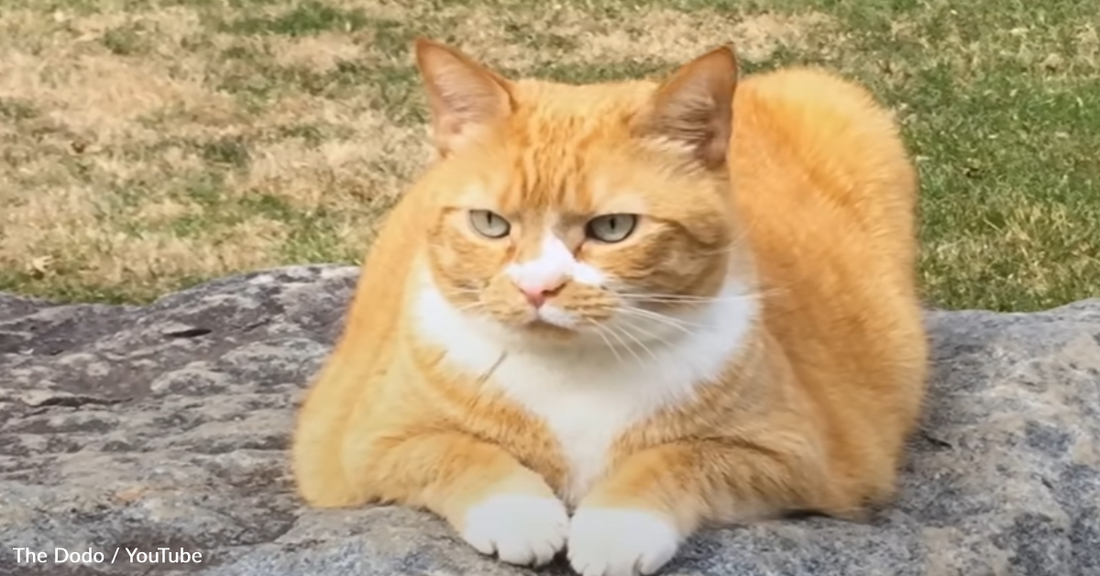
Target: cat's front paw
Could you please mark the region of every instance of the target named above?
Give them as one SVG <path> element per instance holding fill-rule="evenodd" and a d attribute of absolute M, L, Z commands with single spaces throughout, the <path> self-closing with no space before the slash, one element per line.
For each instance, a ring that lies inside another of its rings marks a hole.
<path fill-rule="evenodd" d="M 502 561 L 514 564 L 539 566 L 548 563 L 564 546 L 569 528 L 569 514 L 563 503 L 556 498 L 539 496 L 514 494 L 500 494 L 491 496 L 470 509 L 467 513 L 462 536 L 470 545 L 483 554 L 491 555 L 495 552 Z"/>
<path fill-rule="evenodd" d="M 580 506 L 572 518 L 567 544 L 569 561 L 574 570 L 582 576 L 633 576 L 654 574 L 674 556 L 679 546 L 681 537 L 677 527 L 672 524 L 671 520 L 657 513 L 639 509 L 586 507 Z"/>

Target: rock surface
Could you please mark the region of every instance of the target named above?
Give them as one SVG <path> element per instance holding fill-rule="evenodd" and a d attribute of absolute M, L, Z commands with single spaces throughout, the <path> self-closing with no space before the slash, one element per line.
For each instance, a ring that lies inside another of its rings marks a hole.
<path fill-rule="evenodd" d="M 390 507 L 332 511 L 304 510 L 291 489 L 286 450 L 295 407 L 337 335 L 358 268 L 317 266 L 285 268 L 227 278 L 167 296 L 148 306 L 61 305 L 0 294 L 0 545 L 0 575 L 186 574 L 280 576 L 324 574 L 388 575 L 409 574 L 498 576 L 531 574 L 482 557 L 459 541 L 442 522 L 425 513 Z M 664 575 L 785 576 L 1098 576 L 1100 566 L 1100 300 L 1088 300 L 1039 314 L 929 311 L 935 369 L 923 430 L 914 438 L 900 500 L 866 525 L 814 518 L 705 532 L 688 543 Z M 159 546 L 201 554 L 200 562 L 157 564 L 132 561 L 125 548 L 154 552 Z M 103 563 L 54 563 L 56 549 L 103 551 Z M 17 563 L 15 547 L 48 553 L 44 564 Z M 552 576 L 570 574 L 563 564 L 539 571 Z"/>

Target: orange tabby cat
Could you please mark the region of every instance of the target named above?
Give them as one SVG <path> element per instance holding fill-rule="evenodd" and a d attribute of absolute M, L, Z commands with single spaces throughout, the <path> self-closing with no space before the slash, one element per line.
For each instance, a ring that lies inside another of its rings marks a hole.
<path fill-rule="evenodd" d="M 473 548 L 511 563 L 542 565 L 564 548 L 574 569 L 585 576 L 653 574 L 674 556 L 680 543 L 701 525 L 741 522 L 798 509 L 848 517 L 891 497 L 905 439 L 919 415 L 926 372 L 926 343 L 914 277 L 916 177 L 890 115 L 863 89 L 819 70 L 785 69 L 740 80 L 731 48 L 719 47 L 680 67 L 661 83 L 638 81 L 579 86 L 503 78 L 453 49 L 423 38 L 416 43 L 417 65 L 425 84 L 439 157 L 392 211 L 368 257 L 341 339 L 300 409 L 292 460 L 299 492 L 312 506 L 335 507 L 382 501 L 423 507 L 444 517 Z"/>

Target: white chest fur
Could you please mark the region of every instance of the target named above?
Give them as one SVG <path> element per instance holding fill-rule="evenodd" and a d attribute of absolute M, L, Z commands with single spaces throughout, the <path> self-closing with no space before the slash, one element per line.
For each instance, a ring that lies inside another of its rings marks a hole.
<path fill-rule="evenodd" d="M 507 355 L 488 382 L 545 424 L 558 440 L 568 468 L 569 482 L 562 497 L 572 505 L 585 495 L 605 469 L 610 446 L 627 429 L 647 419 L 663 408 L 689 401 L 698 385 L 717 376 L 737 349 L 755 316 L 756 301 L 739 294 L 736 286 L 731 286 L 715 300 L 694 308 L 689 315 L 678 318 L 684 328 L 659 341 L 633 349 L 586 346 L 557 350 L 553 353 L 525 349 L 483 320 L 458 311 L 428 282 L 422 284 L 415 312 L 420 336 L 447 350 L 447 360 L 454 367 L 474 375 L 486 374 L 507 349 Z"/>

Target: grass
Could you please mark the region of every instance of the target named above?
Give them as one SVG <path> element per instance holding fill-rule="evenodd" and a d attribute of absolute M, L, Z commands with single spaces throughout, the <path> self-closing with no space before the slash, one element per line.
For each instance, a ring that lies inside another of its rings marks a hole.
<path fill-rule="evenodd" d="M 419 33 L 452 42 L 509 73 L 583 82 L 661 73 L 721 42 L 733 39 L 749 72 L 794 63 L 824 64 L 866 84 L 898 112 L 922 175 L 922 279 L 928 300 L 942 307 L 1032 311 L 1100 294 L 1100 27 L 1093 0 L 975 0 L 966 3 L 941 0 L 571 0 L 550 3 L 516 0 L 395 2 L 366 0 L 5 0 L 0 15 L 0 250 L 0 290 L 75 301 L 144 302 L 171 290 L 239 271 L 292 263 L 319 262 L 358 263 L 381 217 L 426 161 L 425 107 L 408 47 Z"/>

